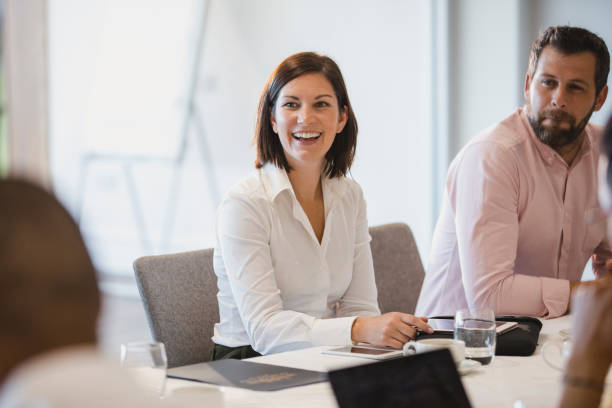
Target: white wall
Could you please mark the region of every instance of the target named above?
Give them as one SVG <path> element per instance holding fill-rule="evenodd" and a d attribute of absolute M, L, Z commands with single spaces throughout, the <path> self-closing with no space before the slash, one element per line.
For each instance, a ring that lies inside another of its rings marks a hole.
<path fill-rule="evenodd" d="M 192 136 L 176 194 L 171 191 L 172 168 L 162 163 L 135 166 L 134 176 L 153 253 L 206 247 L 213 245 L 214 194 L 210 194 L 211 176 L 222 192 L 251 170 L 255 154 L 250 144 L 259 94 L 269 73 L 286 55 L 307 49 L 325 53 L 334 58 L 343 70 L 361 130 L 353 175 L 366 191 L 371 225 L 401 220 L 412 226 L 424 259 L 429 251 L 432 225 L 440 198 L 431 198 L 440 192 L 445 165 L 476 132 L 498 121 L 522 104 L 522 84 L 527 64 L 528 49 L 538 30 L 552 24 L 575 24 L 590 28 L 612 45 L 612 2 L 605 0 L 502 0 L 416 0 L 356 1 L 290 0 L 214 0 L 210 10 L 197 95 L 202 120 L 206 131 L 214 174 L 200 164 L 200 147 Z M 180 132 L 176 128 L 184 101 L 199 13 L 198 0 L 165 1 L 161 0 L 49 0 L 49 70 L 51 161 L 56 190 L 70 208 L 75 206 L 82 153 L 92 150 L 131 155 L 142 153 L 174 157 Z M 103 271 L 131 275 L 130 262 L 147 251 L 140 242 L 122 169 L 114 163 L 101 163 L 91 166 L 83 214 L 83 229 Z M 171 244 L 162 243 L 167 204 L 172 195 L 178 198 Z M 608 101 L 603 111 L 592 118 L 602 124 L 612 110 L 612 101 Z M 439 174 L 433 174 L 436 156 L 443 161 Z M 430 90 L 444 83 L 432 101 Z M 430 14 L 432 9 L 442 10 L 444 16 Z M 432 57 L 446 66 L 432 66 Z M 437 47 L 449 45 L 447 52 Z"/>
<path fill-rule="evenodd" d="M 8 157 L 0 157 L 0 161 L 9 161 L 8 176 L 28 180 L 47 189 L 51 189 L 51 175 L 49 167 L 47 64 L 46 40 L 47 36 L 46 13 L 46 1 L 28 1 L 4 0 L 0 11 L 2 20 L 2 76 L 3 115 L 2 132 L 7 139 Z M 4 156 L 4 140 L 0 140 L 0 155 Z"/>
<path fill-rule="evenodd" d="M 216 13 L 226 17 L 213 20 L 205 61 L 212 61 L 214 68 L 205 62 L 205 77 L 222 78 L 224 72 L 231 72 L 241 84 L 248 82 L 241 77 L 244 71 L 248 72 L 250 86 L 255 84 L 258 93 L 262 89 L 268 75 L 281 60 L 293 53 L 308 50 L 324 53 L 334 58 L 342 69 L 359 124 L 359 133 L 357 157 L 352 173 L 364 190 L 368 201 L 370 225 L 403 220 L 412 226 L 424 254 L 428 252 L 431 229 L 431 183 L 429 178 L 431 163 L 430 116 L 430 70 L 429 4 L 417 1 L 388 1 L 376 3 L 362 0 L 349 2 L 260 0 L 256 2 L 243 0 L 213 3 Z M 228 87 L 208 96 L 212 99 L 220 97 L 248 102 L 242 107 L 240 123 L 254 124 L 257 97 L 249 86 L 244 93 L 242 87 Z M 217 138 L 213 143 L 216 157 L 226 156 L 224 163 L 230 160 L 237 168 L 247 162 L 251 164 L 255 152 L 241 149 L 235 158 L 223 154 L 222 139 Z M 251 128 L 227 133 L 224 138 L 230 138 L 239 146 L 247 145 L 252 133 Z M 230 122 L 235 112 L 221 110 L 205 115 L 219 122 Z M 216 54 L 215 48 L 223 46 L 225 52 Z M 203 103 L 204 111 L 215 105 Z M 222 44 L 216 38 L 228 38 Z"/>
<path fill-rule="evenodd" d="M 432 228 L 432 213 L 431 66 L 430 3 L 417 0 L 389 0 L 376 3 L 364 0 L 325 1 L 321 0 L 214 0 L 210 6 L 197 99 L 219 190 L 224 191 L 252 170 L 255 156 L 251 143 L 259 95 L 269 74 L 280 61 L 294 52 L 312 50 L 334 57 L 343 72 L 359 125 L 357 156 L 351 175 L 362 185 L 367 199 L 370 225 L 401 221 L 411 225 L 424 258 L 428 254 Z M 188 73 L 189 46 L 193 45 L 193 25 L 198 16 L 194 1 L 148 3 L 144 0 L 79 2 L 74 0 L 50 0 L 51 99 L 54 179 L 66 203 L 75 203 L 81 154 L 90 149 L 124 155 L 144 154 L 164 154 L 164 140 L 171 158 L 178 132 L 164 124 L 165 117 L 180 111 L 185 93 L 180 71 Z M 164 247 L 162 238 L 166 204 L 171 187 L 171 168 L 161 163 L 134 166 L 134 176 L 153 252 L 168 252 L 213 246 L 215 203 L 208 190 L 211 173 L 201 166 L 198 145 L 192 137 L 180 180 L 172 244 Z M 105 162 L 91 166 L 83 215 L 83 229 L 99 266 L 105 273 L 131 275 L 131 261 L 147 251 L 139 242 L 123 172 L 114 162 Z M 164 42 L 159 33 L 173 40 Z"/>
<path fill-rule="evenodd" d="M 517 89 L 522 89 L 521 75 L 519 73 L 519 32 L 521 28 L 519 21 L 519 0 L 498 1 L 482 0 L 450 0 L 450 8 L 452 29 L 450 47 L 450 102 L 450 145 L 453 156 L 479 131 L 501 120 L 523 103 L 517 97 Z"/>

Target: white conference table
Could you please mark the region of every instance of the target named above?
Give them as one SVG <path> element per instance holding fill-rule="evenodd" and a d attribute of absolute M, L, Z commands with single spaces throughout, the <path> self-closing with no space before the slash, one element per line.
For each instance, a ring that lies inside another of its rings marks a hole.
<path fill-rule="evenodd" d="M 541 354 L 542 345 L 548 341 L 563 341 L 559 331 L 570 327 L 571 321 L 569 316 L 544 321 L 535 355 L 527 357 L 496 356 L 490 365 L 481 367 L 461 378 L 473 407 L 477 408 L 514 407 L 514 402 L 521 399 L 527 408 L 542 407 L 555 407 L 560 394 L 562 373 L 546 365 Z M 169 378 L 167 385 L 165 403 L 184 407 L 195 406 L 260 407 L 338 407 L 329 383 L 320 383 L 271 392 L 259 392 L 236 388 L 222 387 Z M 320 371 L 329 371 L 374 361 L 360 358 L 321 354 L 322 346 L 254 358 L 249 361 Z"/>

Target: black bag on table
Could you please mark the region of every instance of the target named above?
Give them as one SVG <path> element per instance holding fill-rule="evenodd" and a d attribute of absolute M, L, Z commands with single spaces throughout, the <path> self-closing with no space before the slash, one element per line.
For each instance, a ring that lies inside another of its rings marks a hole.
<path fill-rule="evenodd" d="M 529 356 L 533 354 L 537 346 L 540 331 L 542 326 L 542 322 L 536 318 L 525 316 L 501 315 L 496 317 L 496 321 L 504 321 L 517 322 L 518 326 L 504 333 L 497 335 L 495 355 L 518 356 Z M 430 338 L 453 338 L 453 332 L 437 332 L 430 334 L 419 332 L 415 340 Z M 436 316 L 431 318 L 449 319 L 453 319 L 453 316 Z"/>

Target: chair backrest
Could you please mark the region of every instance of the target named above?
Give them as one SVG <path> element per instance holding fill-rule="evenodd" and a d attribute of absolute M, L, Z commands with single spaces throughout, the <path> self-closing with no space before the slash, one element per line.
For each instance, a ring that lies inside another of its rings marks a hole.
<path fill-rule="evenodd" d="M 214 324 L 219 321 L 217 297 L 217 281 L 213 266 L 213 248 L 197 251 L 155 256 L 148 256 L 137 259 L 133 265 L 138 286 L 154 340 L 165 343 L 168 360 L 168 366 L 172 367 L 208 361 L 213 346 L 212 337 Z"/>
<path fill-rule="evenodd" d="M 137 259 L 133 265 L 139 290 L 152 334 L 154 340 L 164 342 L 168 358 L 168 366 L 172 367 L 208 361 L 213 346 L 212 337 L 214 324 L 219 321 L 217 294 L 217 280 L 213 267 L 213 248 L 197 251 L 155 256 L 148 256 Z M 412 232 L 406 224 L 394 223 L 370 228 L 371 244 L 378 295 L 378 301 L 382 313 L 397 311 L 408 313 L 414 313 L 424 277 L 424 270 Z"/>
<path fill-rule="evenodd" d="M 395 311 L 407 313 L 414 313 L 425 274 L 414 237 L 409 226 L 402 223 L 396 223 L 372 227 L 368 230 L 372 238 L 371 245 L 375 275 L 378 292 L 378 302 L 382 313 Z"/>

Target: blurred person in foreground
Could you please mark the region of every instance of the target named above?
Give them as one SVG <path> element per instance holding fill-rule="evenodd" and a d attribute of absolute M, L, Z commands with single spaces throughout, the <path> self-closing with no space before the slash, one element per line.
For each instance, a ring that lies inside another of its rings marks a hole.
<path fill-rule="evenodd" d="M 577 291 L 572 301 L 573 333 L 573 344 L 570 356 L 565 367 L 564 386 L 561 404 L 561 408 L 580 407 L 588 408 L 600 406 L 600 402 L 605 385 L 605 379 L 612 363 L 612 277 L 608 277 L 582 285 Z M 604 131 L 602 150 L 599 166 L 599 200 L 603 210 L 608 216 L 612 215 L 612 146 L 612 117 Z M 601 406 L 606 407 L 612 407 L 612 387 L 605 396 Z M 608 222 L 608 237 L 612 237 L 612 223 Z"/>
<path fill-rule="evenodd" d="M 601 109 L 607 97 L 610 56 L 605 42 L 595 34 L 578 27 L 556 26 L 544 30 L 532 45 L 524 87 L 525 106 L 473 138 L 454 159 L 449 169 L 442 211 L 436 226 L 427 271 L 416 310 L 417 314 L 426 316 L 453 314 L 459 309 L 489 307 L 497 313 L 552 318 L 567 314 L 572 292 L 580 285 L 584 268 L 590 257 L 596 277 L 605 277 L 612 253 L 606 238 L 605 225 L 597 200 L 597 166 L 603 127 L 588 122 L 592 113 Z"/>
<path fill-rule="evenodd" d="M 118 366 L 102 357 L 96 346 L 96 324 L 100 306 L 100 298 L 93 266 L 77 226 L 70 216 L 54 197 L 35 186 L 21 181 L 0 180 L 0 407 L 106 407 L 115 406 L 146 407 L 157 406 L 158 401 L 144 394 Z"/>

